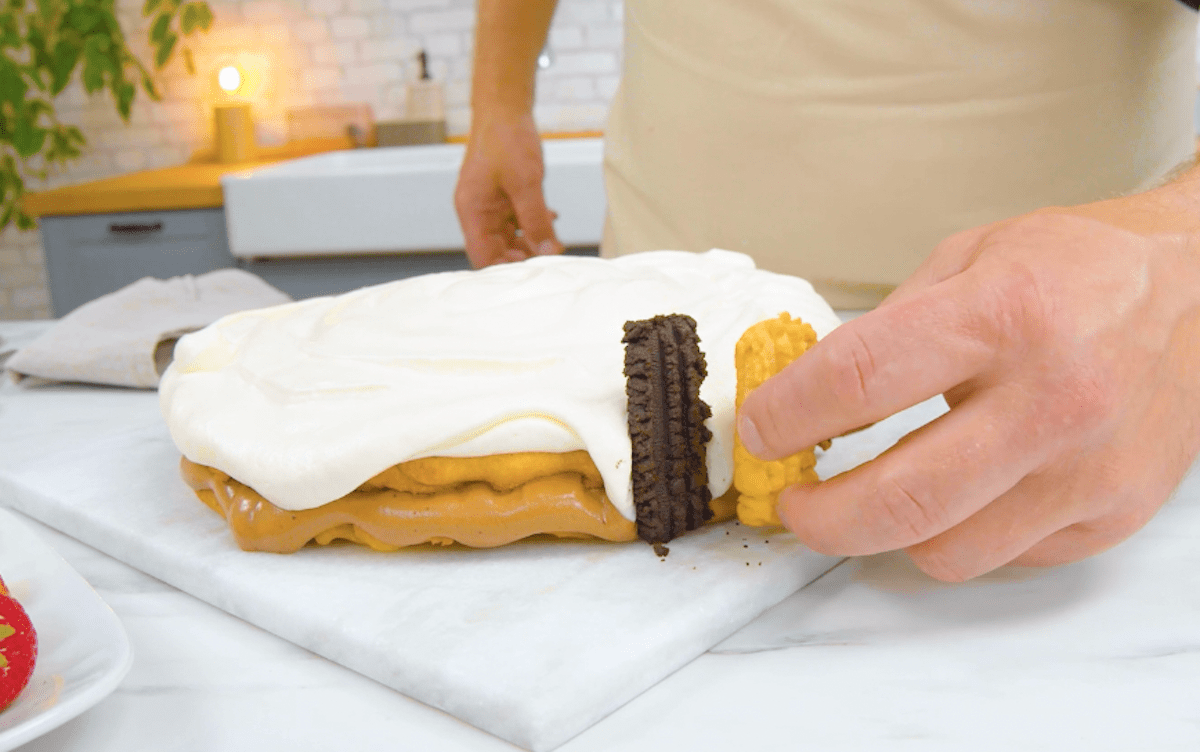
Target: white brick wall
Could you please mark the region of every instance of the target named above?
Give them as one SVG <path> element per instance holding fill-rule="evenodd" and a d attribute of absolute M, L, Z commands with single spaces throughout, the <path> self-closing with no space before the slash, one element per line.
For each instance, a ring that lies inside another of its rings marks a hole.
<path fill-rule="evenodd" d="M 331 36 L 335 39 L 364 39 L 370 36 L 371 30 L 370 22 L 364 17 L 337 17 L 330 20 Z"/>
<path fill-rule="evenodd" d="M 155 103 L 139 95 L 129 126 L 122 123 L 108 97 L 88 97 L 76 82 L 57 101 L 60 120 L 81 127 L 89 141 L 84 157 L 31 191 L 83 182 L 126 172 L 184 163 L 194 152 L 212 147 L 212 89 L 208 78 L 220 57 L 241 52 L 257 53 L 269 62 L 263 101 L 254 103 L 259 142 L 276 145 L 286 139 L 286 110 L 291 107 L 367 102 L 381 121 L 403 114 L 406 82 L 418 76 L 417 50 L 427 50 L 432 75 L 445 85 L 448 129 L 452 136 L 465 133 L 469 125 L 469 88 L 475 12 L 474 0 L 209 0 L 216 17 L 212 32 L 192 42 L 199 75 L 189 76 L 177 58 L 159 78 L 162 100 Z M 618 78 L 622 41 L 622 0 L 560 0 L 549 42 L 554 65 L 539 73 L 535 116 L 543 131 L 601 130 Z M 0 319 L 47 317 L 50 309 L 39 233 L 19 233 L 11 228 L 0 235 Z M 144 61 L 151 57 L 145 38 L 150 21 L 141 17 L 142 0 L 117 0 L 118 14 L 132 46 Z"/>
<path fill-rule="evenodd" d="M 45 269 L 40 241 L 36 232 L 19 233 L 11 227 L 0 235 L 0 318 L 22 319 L 45 318 L 49 313 L 49 298 L 45 278 Z"/>

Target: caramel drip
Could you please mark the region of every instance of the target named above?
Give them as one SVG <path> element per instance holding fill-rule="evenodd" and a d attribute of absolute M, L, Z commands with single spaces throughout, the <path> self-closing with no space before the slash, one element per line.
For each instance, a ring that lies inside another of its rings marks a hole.
<path fill-rule="evenodd" d="M 289 554 L 312 542 L 323 545 L 342 538 L 383 552 L 424 543 L 449 545 L 455 542 L 472 547 L 495 547 L 543 533 L 565 538 L 593 538 L 611 541 L 630 541 L 637 538 L 635 523 L 622 516 L 590 478 L 577 472 L 562 472 L 530 479 L 514 489 L 499 492 L 484 482 L 471 482 L 429 493 L 402 492 L 382 486 L 389 471 L 380 474 L 344 497 L 314 509 L 293 511 L 280 509 L 247 486 L 216 469 L 180 459 L 183 478 L 205 504 L 226 518 L 241 549 Z M 714 522 L 731 518 L 734 512 L 736 493 L 713 500 Z"/>
<path fill-rule="evenodd" d="M 181 460 L 182 475 L 204 503 L 225 516 L 238 543 L 244 549 L 290 554 L 312 541 L 323 545 L 341 538 L 386 551 L 423 543 L 448 544 L 454 541 L 472 547 L 495 547 L 544 532 L 566 537 L 590 537 L 613 541 L 633 540 L 636 536 L 634 523 L 624 518 L 610 503 L 602 490 L 587 489 L 578 473 L 561 473 L 532 480 L 510 491 L 497 492 L 484 482 L 468 483 L 426 495 L 376 487 L 358 490 L 315 509 L 292 511 L 279 508 L 247 486 L 214 469 Z"/>

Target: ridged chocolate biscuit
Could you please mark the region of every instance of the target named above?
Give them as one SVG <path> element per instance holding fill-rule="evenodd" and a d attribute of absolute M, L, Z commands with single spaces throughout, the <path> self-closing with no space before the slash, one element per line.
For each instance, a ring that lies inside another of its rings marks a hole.
<path fill-rule="evenodd" d="M 706 460 L 706 446 L 712 435 L 703 422 L 711 416 L 711 408 L 699 398 L 700 385 L 706 375 L 706 361 L 700 349 L 694 318 L 674 313 L 646 320 L 626 322 L 624 328 L 626 389 L 628 401 L 628 423 L 632 446 L 632 488 L 638 535 L 662 553 L 661 545 L 686 531 L 696 529 L 712 517 Z"/>

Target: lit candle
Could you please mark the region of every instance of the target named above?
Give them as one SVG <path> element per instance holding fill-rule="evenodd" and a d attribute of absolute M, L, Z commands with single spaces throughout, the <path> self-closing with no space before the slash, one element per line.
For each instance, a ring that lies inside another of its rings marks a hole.
<path fill-rule="evenodd" d="M 244 77 L 240 69 L 234 65 L 226 65 L 217 70 L 217 86 L 227 97 L 227 101 L 218 103 L 214 109 L 216 135 L 217 157 L 220 162 L 241 162 L 253 159 L 255 154 L 255 144 L 254 129 L 249 103 L 236 96 L 244 83 Z"/>

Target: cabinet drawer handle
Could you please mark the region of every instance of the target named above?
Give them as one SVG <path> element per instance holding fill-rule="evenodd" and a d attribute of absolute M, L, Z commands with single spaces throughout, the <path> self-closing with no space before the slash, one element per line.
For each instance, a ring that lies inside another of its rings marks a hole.
<path fill-rule="evenodd" d="M 126 237 L 146 235 L 163 231 L 163 223 L 160 221 L 152 223 L 135 223 L 119 224 L 115 223 L 109 224 L 108 229 L 110 234 L 118 236 Z"/>

